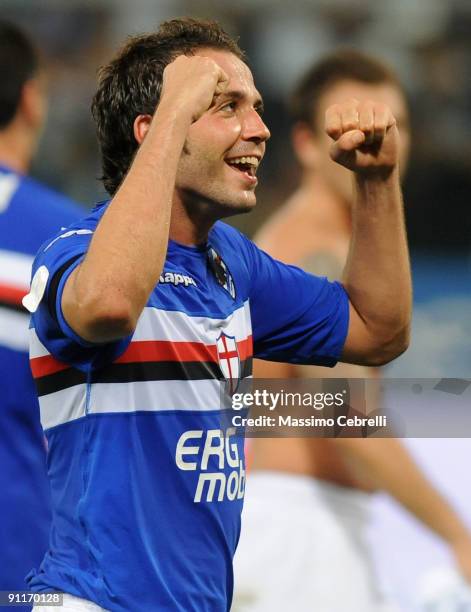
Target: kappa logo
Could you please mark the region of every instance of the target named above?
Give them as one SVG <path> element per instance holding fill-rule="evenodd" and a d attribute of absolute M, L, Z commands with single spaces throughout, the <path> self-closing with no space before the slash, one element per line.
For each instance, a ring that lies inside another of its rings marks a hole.
<path fill-rule="evenodd" d="M 183 285 L 186 287 L 192 286 L 196 287 L 197 285 L 196 281 L 190 276 L 178 273 L 168 272 L 163 272 L 160 276 L 159 280 L 159 284 L 170 284 L 174 286 Z"/>
<path fill-rule="evenodd" d="M 219 365 L 224 376 L 228 382 L 229 387 L 228 391 L 231 396 L 236 391 L 240 381 L 241 372 L 240 357 L 236 340 L 234 336 L 229 336 L 222 331 L 216 342 L 217 348 Z"/>

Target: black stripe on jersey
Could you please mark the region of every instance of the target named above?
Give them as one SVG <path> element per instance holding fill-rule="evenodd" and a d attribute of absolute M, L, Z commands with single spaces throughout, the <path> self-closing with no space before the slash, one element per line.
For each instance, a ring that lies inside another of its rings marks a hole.
<path fill-rule="evenodd" d="M 212 379 L 225 380 L 218 364 L 214 362 L 192 361 L 159 361 L 152 362 L 114 363 L 94 373 L 91 382 L 96 383 L 114 383 L 152 381 L 173 380 L 201 380 Z M 241 363 L 241 377 L 249 376 L 252 372 L 252 357 Z"/>
<path fill-rule="evenodd" d="M 35 379 L 35 382 L 38 396 L 42 396 L 75 386 L 87 382 L 87 377 L 85 373 L 79 370 L 73 368 L 69 368 L 55 373 L 40 377 Z"/>
<path fill-rule="evenodd" d="M 252 375 L 253 369 L 253 359 L 254 358 L 250 357 L 245 360 L 240 362 L 241 372 L 241 378 L 244 378 Z"/>
<path fill-rule="evenodd" d="M 69 267 L 78 259 L 83 255 L 76 255 L 63 264 L 56 272 L 50 282 L 48 293 L 48 297 L 47 301 L 49 313 L 55 322 L 58 323 L 56 308 L 56 303 L 57 293 L 60 281 L 62 277 Z"/>
<path fill-rule="evenodd" d="M 225 380 L 217 362 L 171 362 L 165 361 L 160 362 L 114 363 L 93 373 L 90 382 L 95 383 L 126 383 L 150 381 L 175 380 L 205 380 L 210 379 Z M 86 374 L 74 368 L 69 368 L 56 373 L 40 377 L 35 379 L 38 396 L 42 396 L 88 382 Z M 241 363 L 241 378 L 252 375 L 252 359 L 251 357 Z"/>
<path fill-rule="evenodd" d="M 117 383 L 170 380 L 191 380 L 222 379 L 224 378 L 218 365 L 214 362 L 192 361 L 181 362 L 177 361 L 160 361 L 153 362 L 114 363 L 95 372 L 92 376 L 92 383 Z"/>
<path fill-rule="evenodd" d="M 21 303 L 18 303 L 8 302 L 4 300 L 0 300 L 0 308 L 10 311 L 18 312 L 24 314 L 29 320 L 30 314 L 24 307 Z"/>

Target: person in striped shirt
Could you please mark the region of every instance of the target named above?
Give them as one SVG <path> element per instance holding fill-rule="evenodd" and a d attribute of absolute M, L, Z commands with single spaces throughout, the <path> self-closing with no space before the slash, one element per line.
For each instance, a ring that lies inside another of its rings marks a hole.
<path fill-rule="evenodd" d="M 30 292 L 24 302 L 32 313 L 30 353 L 49 450 L 48 459 L 54 511 L 51 546 L 39 568 L 30 575 L 29 585 L 35 591 L 63 590 L 72 609 L 218 611 L 230 609 L 233 587 L 232 558 L 238 541 L 245 482 L 243 438 L 225 424 L 221 390 L 228 379 L 236 385 L 251 375 L 252 357 L 331 366 L 339 360 L 380 365 L 406 350 L 410 319 L 411 285 L 397 167 L 398 145 L 394 118 L 386 105 L 348 101 L 328 110 L 326 130 L 332 139 L 332 157 L 354 172 L 358 193 L 355 244 L 342 285 L 275 261 L 222 219 L 254 208 L 257 173 L 270 133 L 262 118 L 263 104 L 245 57 L 236 43 L 215 23 L 186 18 L 165 22 L 156 33 L 131 38 L 101 73 L 93 109 L 103 161 L 103 181 L 112 199 L 97 205 L 90 216 L 47 241 L 35 259 Z"/>
<path fill-rule="evenodd" d="M 84 213 L 75 203 L 27 176 L 45 119 L 46 93 L 36 51 L 31 42 L 19 28 L 10 23 L 0 21 L 0 166 L 0 383 L 1 387 L 0 402 L 2 433 L 0 444 L 0 591 L 25 590 L 25 577 L 33 565 L 39 564 L 47 549 L 51 514 L 49 486 L 47 478 L 44 439 L 39 419 L 39 407 L 28 360 L 28 314 L 21 304 L 21 299 L 28 291 L 33 256 L 43 241 L 62 227 L 79 219 Z"/>

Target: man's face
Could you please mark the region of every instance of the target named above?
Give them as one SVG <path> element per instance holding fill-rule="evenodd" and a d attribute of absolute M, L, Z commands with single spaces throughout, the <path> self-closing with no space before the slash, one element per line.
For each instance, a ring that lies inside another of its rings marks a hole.
<path fill-rule="evenodd" d="M 317 131 L 313 138 L 316 153 L 314 157 L 315 161 L 312 170 L 321 176 L 328 186 L 332 190 L 346 202 L 350 202 L 352 198 L 352 172 L 333 162 L 330 157 L 330 149 L 332 141 L 324 131 L 324 119 L 326 109 L 333 104 L 341 103 L 354 97 L 360 101 L 371 100 L 388 105 L 397 122 L 400 138 L 400 166 L 401 172 L 403 176 L 407 165 L 410 143 L 409 120 L 406 100 L 400 90 L 392 84 L 370 84 L 349 80 L 343 80 L 330 86 L 321 97 L 319 102 L 317 115 L 315 119 Z"/>
<path fill-rule="evenodd" d="M 211 107 L 195 122 L 190 126 L 177 173 L 176 190 L 184 202 L 190 205 L 203 203 L 211 208 L 211 213 L 218 218 L 251 210 L 256 202 L 255 190 L 257 183 L 256 170 L 264 155 L 266 141 L 271 135 L 261 118 L 262 100 L 254 84 L 251 72 L 247 65 L 230 52 L 211 49 L 200 49 L 196 54 L 213 59 L 225 72 L 230 80 L 224 93 L 215 98 Z"/>

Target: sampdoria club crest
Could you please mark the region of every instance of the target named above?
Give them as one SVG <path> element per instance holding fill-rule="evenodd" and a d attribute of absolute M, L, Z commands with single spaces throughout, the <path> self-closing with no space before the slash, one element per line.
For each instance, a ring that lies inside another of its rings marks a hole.
<path fill-rule="evenodd" d="M 234 300 L 236 296 L 236 293 L 234 281 L 227 266 L 219 254 L 212 247 L 208 247 L 207 254 L 208 260 L 214 275 L 217 281 L 230 295 Z"/>
<path fill-rule="evenodd" d="M 240 357 L 236 340 L 234 336 L 229 336 L 223 332 L 222 332 L 217 340 L 218 359 L 221 371 L 228 382 L 228 387 L 227 391 L 232 395 L 237 389 L 240 379 L 241 372 Z"/>

